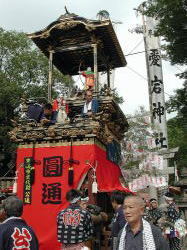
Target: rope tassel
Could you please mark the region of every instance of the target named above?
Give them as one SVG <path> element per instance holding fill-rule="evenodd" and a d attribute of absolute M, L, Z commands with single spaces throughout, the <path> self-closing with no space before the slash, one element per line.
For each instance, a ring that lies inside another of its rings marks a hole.
<path fill-rule="evenodd" d="M 68 170 L 68 183 L 71 187 L 73 185 L 74 177 L 74 171 L 73 167 L 70 167 Z"/>

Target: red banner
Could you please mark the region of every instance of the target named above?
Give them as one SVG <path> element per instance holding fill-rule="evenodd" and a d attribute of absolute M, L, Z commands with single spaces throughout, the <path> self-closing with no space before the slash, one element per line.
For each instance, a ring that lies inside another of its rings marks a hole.
<path fill-rule="evenodd" d="M 26 220 L 33 228 L 38 237 L 40 244 L 40 250 L 60 250 L 60 245 L 57 241 L 56 222 L 56 218 L 59 211 L 67 206 L 68 204 L 65 198 L 66 192 L 73 188 L 77 188 L 78 185 L 83 176 L 87 173 L 90 168 L 86 161 L 93 163 L 97 161 L 98 164 L 96 173 L 99 191 L 109 192 L 115 190 L 124 190 L 128 192 L 130 191 L 122 187 L 119 180 L 121 173 L 119 167 L 106 159 L 106 152 L 95 144 L 91 145 L 80 145 L 72 147 L 72 155 L 74 160 L 78 160 L 80 164 L 74 164 L 74 186 L 68 186 L 68 174 L 70 151 L 70 146 L 39 147 L 34 149 L 32 148 L 19 148 L 18 151 L 17 163 L 18 179 L 18 196 L 23 199 L 24 195 L 24 189 L 25 185 L 24 181 L 25 177 L 24 170 L 24 163 L 25 159 L 34 156 L 35 164 L 34 184 L 32 186 L 32 203 L 24 205 L 24 211 L 23 216 Z"/>

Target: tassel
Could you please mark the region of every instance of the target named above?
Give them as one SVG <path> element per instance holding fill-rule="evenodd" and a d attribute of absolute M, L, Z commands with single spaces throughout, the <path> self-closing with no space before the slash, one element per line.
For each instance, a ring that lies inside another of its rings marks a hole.
<path fill-rule="evenodd" d="M 98 191 L 98 186 L 96 181 L 95 180 L 92 184 L 92 193 L 97 193 Z"/>
<path fill-rule="evenodd" d="M 71 187 L 73 185 L 74 177 L 74 172 L 73 167 L 70 167 L 68 171 L 68 183 Z"/>

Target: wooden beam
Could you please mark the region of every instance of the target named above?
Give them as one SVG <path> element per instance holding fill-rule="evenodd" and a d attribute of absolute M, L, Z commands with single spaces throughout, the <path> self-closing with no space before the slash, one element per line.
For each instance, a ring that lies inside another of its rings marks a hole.
<path fill-rule="evenodd" d="M 93 50 L 94 54 L 93 52 L 94 56 L 94 71 L 95 85 L 95 89 L 98 94 L 99 89 L 98 82 L 98 68 L 97 53 L 97 44 L 93 44 Z"/>
<path fill-rule="evenodd" d="M 54 51 L 49 51 L 49 68 L 48 83 L 48 102 L 50 103 L 52 100 L 52 82 L 53 66 L 53 55 Z"/>
<path fill-rule="evenodd" d="M 110 88 L 110 69 L 108 65 L 107 66 L 107 87 Z"/>
<path fill-rule="evenodd" d="M 76 50 L 80 50 L 88 48 L 91 48 L 92 46 L 92 44 L 84 44 L 86 45 L 81 45 L 64 48 L 62 47 L 57 47 L 55 50 L 55 52 L 63 52 Z"/>

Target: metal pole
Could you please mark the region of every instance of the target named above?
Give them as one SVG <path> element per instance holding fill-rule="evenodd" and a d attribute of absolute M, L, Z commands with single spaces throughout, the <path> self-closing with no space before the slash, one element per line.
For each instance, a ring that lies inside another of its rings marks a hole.
<path fill-rule="evenodd" d="M 99 89 L 98 82 L 98 70 L 97 55 L 97 44 L 93 44 L 93 48 L 94 52 L 93 50 L 94 54 L 94 76 L 95 80 L 94 78 L 95 82 L 95 90 L 97 93 Z"/>
<path fill-rule="evenodd" d="M 52 81 L 53 65 L 53 53 L 54 53 L 53 51 L 49 51 L 49 68 L 48 83 L 48 102 L 51 103 L 52 99 Z"/>

